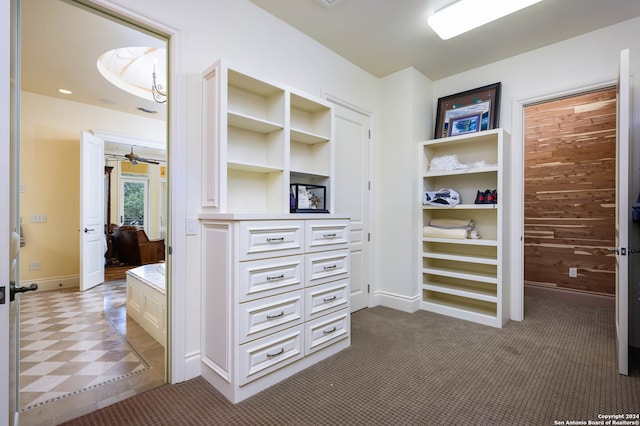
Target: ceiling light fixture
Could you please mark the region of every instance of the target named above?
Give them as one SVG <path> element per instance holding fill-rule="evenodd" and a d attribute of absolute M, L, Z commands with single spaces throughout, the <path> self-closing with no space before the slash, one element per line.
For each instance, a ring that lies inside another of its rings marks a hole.
<path fill-rule="evenodd" d="M 166 77 L 166 52 L 165 48 L 145 47 L 126 47 L 105 52 L 97 61 L 97 67 L 100 73 L 109 81 L 121 89 L 145 99 L 159 103 L 167 103 L 167 94 L 165 85 Z"/>
<path fill-rule="evenodd" d="M 336 6 L 344 1 L 345 0 L 316 0 L 320 5 L 328 9 L 330 9 Z"/>
<path fill-rule="evenodd" d="M 60 88 L 59 87 L 58 92 L 65 95 L 71 95 L 72 93 L 72 91 L 67 89 Z"/>
<path fill-rule="evenodd" d="M 429 25 L 444 41 L 500 18 L 539 2 L 543 0 L 459 0 L 435 12 L 428 20 Z"/>

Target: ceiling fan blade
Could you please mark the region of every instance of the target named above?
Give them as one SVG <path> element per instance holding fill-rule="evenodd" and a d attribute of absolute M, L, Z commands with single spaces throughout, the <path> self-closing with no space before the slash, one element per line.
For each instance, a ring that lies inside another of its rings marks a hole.
<path fill-rule="evenodd" d="M 139 162 L 143 162 L 151 164 L 160 164 L 159 161 L 155 160 L 138 157 L 137 160 Z"/>

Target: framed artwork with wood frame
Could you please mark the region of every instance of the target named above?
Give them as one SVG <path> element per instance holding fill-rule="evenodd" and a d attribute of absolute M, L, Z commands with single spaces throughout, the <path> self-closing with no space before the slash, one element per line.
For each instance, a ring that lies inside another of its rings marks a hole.
<path fill-rule="evenodd" d="M 440 98 L 438 99 L 434 139 L 446 137 L 455 132 L 451 132 L 450 128 L 452 121 L 457 122 L 460 117 L 480 115 L 480 125 L 477 131 L 482 131 L 497 128 L 499 123 L 499 114 L 501 87 L 501 82 L 493 84 Z"/>

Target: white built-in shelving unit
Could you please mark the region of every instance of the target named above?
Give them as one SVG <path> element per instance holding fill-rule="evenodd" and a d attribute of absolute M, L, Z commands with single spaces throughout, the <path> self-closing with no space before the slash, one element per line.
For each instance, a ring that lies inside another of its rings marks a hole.
<path fill-rule="evenodd" d="M 420 176 L 423 192 L 451 188 L 461 194 L 461 203 L 453 207 L 423 205 L 421 217 L 420 262 L 421 309 L 501 328 L 510 318 L 509 310 L 508 259 L 508 228 L 505 224 L 509 199 L 508 179 L 504 162 L 509 136 L 502 128 L 427 141 L 419 143 L 420 155 Z M 428 226 L 431 219 L 471 219 L 482 238 L 478 239 L 437 238 L 424 236 L 424 226 Z M 459 163 L 470 167 L 444 171 L 434 171 L 429 168 L 432 158 L 455 155 Z M 477 191 L 497 190 L 498 204 L 475 204 Z"/>
<path fill-rule="evenodd" d="M 203 162 L 204 177 L 203 206 L 212 208 L 221 213 L 272 213 L 277 214 L 289 212 L 289 185 L 293 183 L 321 185 L 327 187 L 326 208 L 331 211 L 333 163 L 333 111 L 330 103 L 286 86 L 231 67 L 220 60 L 204 73 L 206 140 Z"/>

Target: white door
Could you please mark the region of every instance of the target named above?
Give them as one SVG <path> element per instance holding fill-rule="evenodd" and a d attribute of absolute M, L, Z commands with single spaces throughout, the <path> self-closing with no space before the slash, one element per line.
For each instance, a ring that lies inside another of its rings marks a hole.
<path fill-rule="evenodd" d="M 106 250 L 106 242 L 104 226 L 104 141 L 88 132 L 82 132 L 81 139 L 80 159 L 81 163 L 80 196 L 80 290 L 84 291 L 101 284 L 104 280 L 104 257 Z"/>
<path fill-rule="evenodd" d="M 620 63 L 618 89 L 617 139 L 616 178 L 616 308 L 616 329 L 618 360 L 619 374 L 628 375 L 628 351 L 629 333 L 628 320 L 629 316 L 628 307 L 629 303 L 628 274 L 629 269 L 628 254 L 629 210 L 629 173 L 630 151 L 629 139 L 630 89 L 629 58 L 629 49 L 620 52 Z"/>
<path fill-rule="evenodd" d="M 351 312 L 369 307 L 369 286 L 372 278 L 370 273 L 369 260 L 370 252 L 369 245 L 370 225 L 369 214 L 370 190 L 369 186 L 370 164 L 369 158 L 370 130 L 370 118 L 365 114 L 341 105 L 336 105 L 335 112 L 335 179 L 334 184 L 336 189 L 334 197 L 334 213 L 350 215 L 351 221 L 351 247 L 350 251 L 351 267 Z"/>

